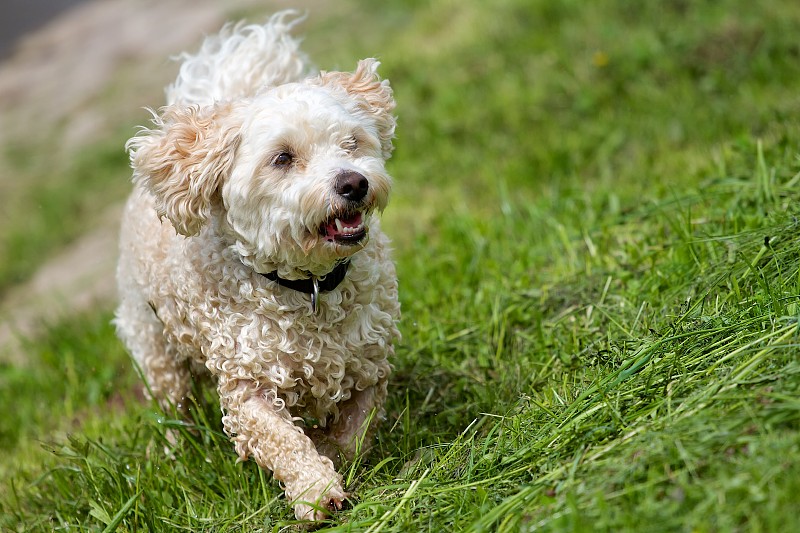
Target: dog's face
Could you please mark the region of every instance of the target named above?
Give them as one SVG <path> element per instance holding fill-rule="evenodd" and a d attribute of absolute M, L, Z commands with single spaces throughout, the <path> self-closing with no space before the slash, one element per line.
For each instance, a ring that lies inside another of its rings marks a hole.
<path fill-rule="evenodd" d="M 386 207 L 392 179 L 385 172 L 383 148 L 376 121 L 361 113 L 358 102 L 345 92 L 331 91 L 329 87 L 300 84 L 288 84 L 266 91 L 237 112 L 245 114 L 235 164 L 221 191 L 226 214 L 224 226 L 236 236 L 238 253 L 257 270 L 262 271 L 283 265 L 323 274 L 327 273 L 336 260 L 350 255 L 363 246 L 368 238 L 370 214 Z"/>
<path fill-rule="evenodd" d="M 203 109 L 170 107 L 155 121 L 159 128 L 146 131 L 129 142 L 135 180 L 155 195 L 157 212 L 171 221 L 179 233 L 192 236 L 212 221 L 216 230 L 235 248 L 244 263 L 261 273 L 272 272 L 291 278 L 327 274 L 338 260 L 350 256 L 366 244 L 372 214 L 386 207 L 392 182 L 383 165 L 391 152 L 395 121 L 392 112 L 394 104 L 388 83 L 377 80 L 375 60 L 364 60 L 354 73 L 326 73 L 305 81 L 267 89 L 256 96 Z"/>

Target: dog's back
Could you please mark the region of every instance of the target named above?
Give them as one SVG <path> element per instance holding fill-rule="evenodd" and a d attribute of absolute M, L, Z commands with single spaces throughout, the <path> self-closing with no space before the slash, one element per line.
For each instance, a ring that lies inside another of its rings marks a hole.
<path fill-rule="evenodd" d="M 283 11 L 273 16 L 263 25 L 228 24 L 217 34 L 206 38 L 199 52 L 195 55 L 184 53 L 176 57 L 183 62 L 178 77 L 166 90 L 167 104 L 204 105 L 255 95 L 262 87 L 270 87 L 300 80 L 308 76 L 312 71 L 306 56 L 299 49 L 299 41 L 290 35 L 291 28 L 304 19 L 293 11 Z"/>

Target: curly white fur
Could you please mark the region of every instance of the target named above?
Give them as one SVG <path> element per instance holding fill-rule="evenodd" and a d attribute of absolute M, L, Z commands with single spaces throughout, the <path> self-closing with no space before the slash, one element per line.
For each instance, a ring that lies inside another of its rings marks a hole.
<path fill-rule="evenodd" d="M 336 72 L 313 74 L 290 31 L 297 21 L 292 12 L 281 12 L 262 25 L 226 25 L 220 34 L 208 38 L 196 55 L 183 54 L 179 79 L 167 89 L 168 105 L 154 116 L 153 124 L 128 142 L 136 185 L 123 215 L 118 272 L 120 299 L 116 320 L 118 333 L 140 365 L 152 391 L 164 408 L 182 408 L 193 371 L 203 367 L 216 378 L 225 427 L 242 459 L 252 457 L 284 484 L 298 518 L 319 519 L 339 507 L 346 496 L 332 460 L 351 459 L 373 428 L 385 397 L 399 314 L 395 270 L 375 213 L 385 208 L 392 182 L 383 165 L 391 153 L 395 122 L 391 87 L 376 76 L 377 60 L 362 60 L 353 73 Z M 322 278 L 344 260 L 351 262 L 343 283 L 321 296 L 317 312 L 312 311 L 308 295 L 279 285 L 262 274 L 273 272 L 286 279 Z M 356 196 L 340 183 L 344 177 L 358 176 Z M 313 419 L 316 427 L 304 427 L 304 421 Z M 340 219 L 350 226 L 343 232 Z"/>
<path fill-rule="evenodd" d="M 290 35 L 292 28 L 302 21 L 292 9 L 274 14 L 266 25 L 246 25 L 243 21 L 236 24 L 228 23 L 218 33 L 205 39 L 198 54 L 194 55 L 183 53 L 175 58 L 182 61 L 177 80 L 167 88 L 167 104 L 208 105 L 220 101 L 230 100 L 251 96 L 258 89 L 302 80 L 314 73 L 307 58 L 299 48 L 299 41 Z"/>

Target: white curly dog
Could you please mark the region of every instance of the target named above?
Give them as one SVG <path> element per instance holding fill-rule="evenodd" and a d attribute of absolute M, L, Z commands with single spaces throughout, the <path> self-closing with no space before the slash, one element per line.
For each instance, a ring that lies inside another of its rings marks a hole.
<path fill-rule="evenodd" d="M 389 82 L 378 79 L 376 59 L 361 60 L 354 72 L 313 72 L 290 31 L 299 19 L 290 10 L 273 15 L 265 25 L 226 25 L 219 34 L 206 39 L 197 55 L 183 54 L 179 77 L 167 90 L 167 105 L 154 115 L 153 124 L 128 141 L 135 188 L 123 214 L 118 271 L 120 301 L 115 320 L 118 331 L 163 409 L 185 410 L 193 374 L 209 373 L 215 378 L 223 412 L 222 422 L 242 461 L 250 457 L 282 483 L 299 519 L 318 520 L 340 508 L 347 495 L 333 461 L 352 460 L 362 445 L 367 447 L 377 419 L 381 419 L 400 311 L 395 270 L 376 216 L 386 206 L 392 182 L 385 169 L 395 131 L 394 102 Z"/>

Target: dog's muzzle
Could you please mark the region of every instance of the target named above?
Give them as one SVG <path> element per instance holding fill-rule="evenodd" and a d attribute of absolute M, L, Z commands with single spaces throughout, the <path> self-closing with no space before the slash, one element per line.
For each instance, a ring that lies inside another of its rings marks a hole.
<path fill-rule="evenodd" d="M 367 234 L 367 229 L 364 219 L 364 210 L 363 205 L 369 191 L 369 180 L 363 175 L 354 171 L 342 171 L 335 179 L 333 188 L 335 193 L 342 201 L 341 206 L 334 215 L 321 225 L 320 230 L 321 235 L 329 242 L 352 245 L 359 244 Z"/>

